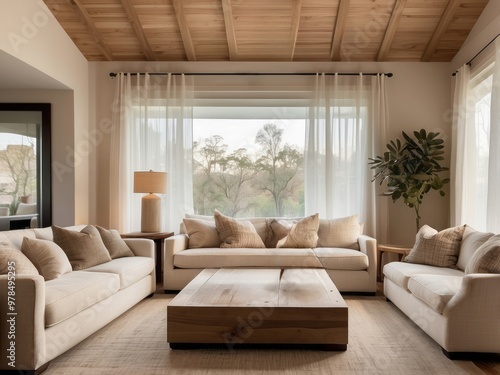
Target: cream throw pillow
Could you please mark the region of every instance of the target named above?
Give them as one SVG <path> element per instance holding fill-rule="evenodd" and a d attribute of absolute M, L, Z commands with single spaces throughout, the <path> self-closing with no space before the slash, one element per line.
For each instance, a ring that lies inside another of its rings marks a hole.
<path fill-rule="evenodd" d="M 81 232 L 70 230 L 53 225 L 52 228 L 53 232 L 54 242 L 62 248 L 66 254 L 72 266 L 73 270 L 80 270 L 111 261 L 110 255 L 102 240 L 98 230 L 94 227 L 89 225 L 83 228 Z"/>
<path fill-rule="evenodd" d="M 19 250 L 15 248 L 10 244 L 6 242 L 0 242 L 0 274 L 4 275 L 10 272 L 14 272 L 19 275 L 39 275 L 39 272 L 29 259 Z"/>
<path fill-rule="evenodd" d="M 463 235 L 465 229 L 465 225 L 446 229 L 439 232 L 427 225 L 421 227 L 416 236 L 416 241 L 414 246 L 404 261 L 410 263 L 424 264 L 441 267 L 447 267 L 457 269 L 456 265 Z"/>
<path fill-rule="evenodd" d="M 33 264 L 46 281 L 58 278 L 64 274 L 72 271 L 72 267 L 66 254 L 57 244 L 51 241 L 24 237 L 21 250 Z"/>
<path fill-rule="evenodd" d="M 102 240 L 110 255 L 111 259 L 114 259 L 124 257 L 134 256 L 134 254 L 123 239 L 121 237 L 118 231 L 113 229 L 109 229 L 109 230 L 99 226 L 96 226 Z"/>
<path fill-rule="evenodd" d="M 348 217 L 333 219 L 320 219 L 318 233 L 318 247 L 328 247 L 347 248 L 358 249 L 358 239 L 362 232 L 362 227 L 358 219 L 358 215 L 353 215 Z"/>
<path fill-rule="evenodd" d="M 222 214 L 216 210 L 214 216 L 216 227 L 221 243 L 220 248 L 266 248 L 261 238 L 253 225 L 250 221 L 238 221 Z"/>
<path fill-rule="evenodd" d="M 319 214 L 315 214 L 293 223 L 288 228 L 288 234 L 283 238 L 278 241 L 276 247 L 281 248 L 312 248 L 316 247 L 318 240 Z"/>
<path fill-rule="evenodd" d="M 214 221 L 203 220 L 197 219 L 188 218 L 184 218 L 183 221 L 184 226 L 189 237 L 189 248 L 201 248 L 220 247 L 221 243 L 217 229 Z"/>
<path fill-rule="evenodd" d="M 464 271 L 471 259 L 474 254 L 486 241 L 494 235 L 493 233 L 489 233 L 481 232 L 475 230 L 467 224 L 460 247 L 460 251 L 458 259 L 457 264 L 458 269 Z"/>
<path fill-rule="evenodd" d="M 466 267 L 465 272 L 466 274 L 477 273 L 493 273 L 500 274 L 500 235 L 495 235 L 489 239 L 482 245 L 481 245 L 473 255 L 470 260 Z"/>

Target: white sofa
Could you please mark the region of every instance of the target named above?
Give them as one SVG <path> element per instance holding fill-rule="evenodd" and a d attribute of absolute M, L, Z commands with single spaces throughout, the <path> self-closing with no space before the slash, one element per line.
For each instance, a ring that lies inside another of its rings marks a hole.
<path fill-rule="evenodd" d="M 43 370 L 51 360 L 68 350 L 116 318 L 156 290 L 154 241 L 143 239 L 126 239 L 126 243 L 134 256 L 121 257 L 83 270 L 69 271 L 54 279 L 46 281 L 42 275 L 32 274 L 0 275 L 0 326 L 2 334 L 0 340 L 0 370 Z M 52 228 L 31 229 L 0 232 L 0 243 L 12 245 L 20 251 L 24 238 L 52 240 Z M 15 286 L 14 305 L 16 316 L 9 316 L 8 285 Z M 76 226 L 65 229 L 79 231 L 86 226 Z M 11 324 L 6 318 L 15 317 L 15 323 Z"/>
<path fill-rule="evenodd" d="M 294 267 L 309 268 L 324 268 L 341 292 L 360 292 L 374 295 L 376 291 L 377 264 L 376 249 L 376 240 L 366 235 L 361 235 L 363 226 L 359 224 L 357 214 L 350 217 L 330 220 L 319 219 L 318 242 L 317 247 L 301 248 L 225 248 L 213 246 L 193 248 L 193 237 L 186 233 L 185 227 L 181 224 L 181 233 L 165 239 L 163 250 L 163 288 L 167 291 L 177 291 L 182 289 L 205 268 L 242 268 L 255 267 L 290 268 Z M 259 235 L 265 243 L 269 235 L 270 224 L 274 220 L 290 220 L 286 218 L 245 218 L 236 220 L 251 222 Z M 186 219 L 190 220 L 213 221 L 213 216 L 186 215 Z"/>
<path fill-rule="evenodd" d="M 476 232 L 468 226 L 459 245 L 459 253 L 456 260 L 456 269 L 426 264 L 419 264 L 404 262 L 390 262 L 383 267 L 385 296 L 441 346 L 445 355 L 452 359 L 463 358 L 478 353 L 500 353 L 500 270 L 490 273 L 483 269 L 478 273 L 475 267 L 482 259 L 478 256 L 489 246 L 491 255 L 496 251 L 497 265 L 500 266 L 500 236 L 495 236 L 491 233 Z"/>

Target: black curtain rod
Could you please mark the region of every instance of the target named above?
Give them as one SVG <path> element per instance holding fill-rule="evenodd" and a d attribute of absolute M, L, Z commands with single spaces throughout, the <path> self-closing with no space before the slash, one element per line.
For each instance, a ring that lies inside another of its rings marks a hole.
<path fill-rule="evenodd" d="M 465 64 L 470 66 L 474 59 L 476 58 L 488 47 L 500 36 L 500 34 L 498 34 L 488 43 Z M 454 71 L 456 72 L 452 73 L 452 76 L 455 76 L 458 72 L 459 71 Z"/>
<path fill-rule="evenodd" d="M 205 76 L 228 76 L 232 75 L 237 76 L 270 76 L 274 75 L 283 76 L 287 75 L 308 76 L 319 74 L 320 73 L 169 73 L 155 72 L 151 72 L 147 74 L 154 75 L 166 75 L 170 74 L 175 75 L 182 75 Z M 343 76 L 355 76 L 361 74 L 359 73 L 323 73 L 326 75 L 333 75 L 337 74 Z M 393 77 L 393 73 L 361 73 L 363 75 L 374 76 L 382 74 L 388 77 Z M 113 78 L 119 74 L 112 72 L 108 75 Z M 128 73 L 134 75 L 143 75 L 147 73 Z"/>

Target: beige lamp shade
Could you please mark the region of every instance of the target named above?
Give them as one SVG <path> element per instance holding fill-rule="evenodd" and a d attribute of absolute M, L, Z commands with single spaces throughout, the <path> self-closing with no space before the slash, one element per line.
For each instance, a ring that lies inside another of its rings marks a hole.
<path fill-rule="evenodd" d="M 158 193 L 163 194 L 167 193 L 167 172 L 154 172 L 151 170 L 149 171 L 138 171 L 134 172 L 134 193 Z"/>

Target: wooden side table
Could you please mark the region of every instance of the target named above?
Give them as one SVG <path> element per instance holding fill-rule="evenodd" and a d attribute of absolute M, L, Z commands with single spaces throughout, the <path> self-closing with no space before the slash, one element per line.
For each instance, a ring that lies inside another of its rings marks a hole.
<path fill-rule="evenodd" d="M 161 283 L 162 277 L 162 246 L 164 239 L 174 235 L 174 232 L 130 232 L 132 233 L 121 234 L 121 238 L 139 238 L 150 239 L 155 242 L 156 254 L 155 266 L 156 272 L 156 281 Z"/>
<path fill-rule="evenodd" d="M 378 268 L 379 280 L 382 281 L 383 279 L 382 266 L 381 268 L 382 254 L 385 252 L 398 254 L 399 260 L 400 261 L 404 260 L 404 258 L 408 255 L 412 248 L 394 245 L 390 245 L 378 244 L 377 246 L 378 258 Z"/>

